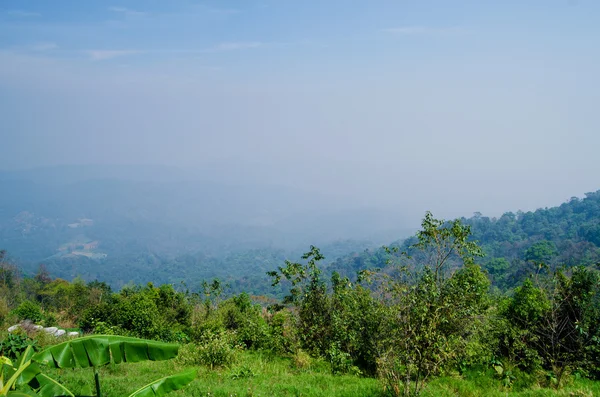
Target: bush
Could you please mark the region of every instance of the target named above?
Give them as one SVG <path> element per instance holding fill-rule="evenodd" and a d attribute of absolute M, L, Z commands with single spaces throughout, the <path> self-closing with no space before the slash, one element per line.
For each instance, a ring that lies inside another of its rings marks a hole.
<path fill-rule="evenodd" d="M 129 332 L 133 336 L 149 339 L 157 339 L 160 333 L 158 321 L 160 317 L 160 314 L 153 299 L 143 294 L 139 293 L 132 296 L 121 299 L 112 309 L 110 320 L 111 325 L 115 325 Z"/>
<path fill-rule="evenodd" d="M 53 313 L 47 313 L 43 321 L 44 326 L 47 327 L 51 327 L 59 325 L 57 319 Z"/>
<path fill-rule="evenodd" d="M 294 319 L 292 313 L 288 310 L 284 309 L 273 314 L 269 321 L 269 337 L 270 341 L 268 345 L 271 350 L 280 353 L 292 353 L 298 350 L 299 343 L 296 330 L 294 326 Z"/>
<path fill-rule="evenodd" d="M 181 347 L 177 360 L 181 365 L 202 365 L 209 366 L 211 369 L 215 367 L 224 367 L 233 363 L 235 359 L 236 347 L 231 343 L 234 339 L 234 335 L 226 332 L 212 333 L 204 333 L 201 343 L 195 344 L 188 344 Z"/>
<path fill-rule="evenodd" d="M 361 373 L 360 369 L 354 365 L 350 354 L 341 350 L 339 344 L 335 343 L 332 343 L 330 348 L 327 350 L 326 355 L 331 365 L 331 370 L 333 374 L 346 374 L 350 373 L 354 375 L 360 375 Z"/>
<path fill-rule="evenodd" d="M 5 297 L 0 297 L 0 325 L 4 324 L 5 322 L 8 318 L 10 312 L 9 307 L 7 301 Z"/>
<path fill-rule="evenodd" d="M 309 354 L 304 351 L 300 349 L 298 349 L 294 355 L 293 354 L 292 361 L 293 367 L 297 369 L 302 370 L 310 368 L 312 361 L 312 360 Z"/>
<path fill-rule="evenodd" d="M 243 365 L 243 366 L 233 369 L 230 374 L 230 378 L 236 380 L 234 379 L 239 379 L 250 378 L 256 376 L 256 375 L 252 370 L 250 367 Z"/>
<path fill-rule="evenodd" d="M 261 307 L 258 305 L 253 305 L 251 299 L 246 293 L 235 296 L 223 304 L 218 311 L 223 313 L 223 326 L 228 330 L 235 330 L 238 342 L 248 348 L 260 349 L 269 345 L 269 331 L 268 326 L 261 313 Z"/>
<path fill-rule="evenodd" d="M 37 347 L 36 341 L 29 338 L 26 335 L 17 333 L 10 333 L 0 344 L 0 356 L 4 356 L 10 359 L 17 359 L 24 350 L 29 346 Z"/>
<path fill-rule="evenodd" d="M 44 317 L 38 304 L 34 302 L 29 300 L 24 300 L 14 311 L 14 313 L 20 321 L 26 320 L 30 320 L 35 323 L 40 322 Z"/>
<path fill-rule="evenodd" d="M 82 331 L 86 333 L 96 332 L 101 333 L 94 329 L 99 325 L 97 324 L 102 324 L 106 325 L 109 321 L 109 317 L 111 312 L 111 308 L 107 303 L 102 303 L 91 307 L 85 310 L 81 316 L 78 324 Z"/>

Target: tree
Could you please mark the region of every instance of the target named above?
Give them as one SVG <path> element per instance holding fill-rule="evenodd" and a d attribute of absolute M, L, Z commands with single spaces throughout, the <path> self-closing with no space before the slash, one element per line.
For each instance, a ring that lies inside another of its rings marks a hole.
<path fill-rule="evenodd" d="M 392 298 L 384 333 L 388 337 L 382 341 L 382 355 L 379 361 L 379 372 L 390 390 L 397 395 L 418 395 L 429 377 L 439 372 L 444 366 L 460 357 L 474 330 L 478 318 L 487 307 L 487 292 L 490 282 L 474 262 L 474 258 L 483 254 L 475 242 L 469 240 L 470 228 L 458 220 L 449 223 L 434 218 L 428 211 L 422 223 L 422 229 L 417 234 L 417 241 L 411 248 L 420 250 L 425 262 L 418 271 L 405 266 L 400 267 L 402 277 L 389 280 L 389 293 Z M 447 270 L 451 259 L 455 261 L 456 270 L 453 274 Z"/>
<path fill-rule="evenodd" d="M 477 243 L 469 240 L 471 234 L 471 226 L 463 224 L 461 220 L 457 219 L 448 223 L 442 219 L 438 220 L 433 217 L 432 213 L 428 211 L 425 216 L 421 224 L 422 229 L 417 232 L 416 236 L 419 241 L 410 248 L 416 248 L 426 253 L 428 257 L 423 266 L 430 268 L 433 273 L 434 280 L 439 284 L 443 284 L 447 274 L 447 269 L 449 262 L 453 259 L 457 259 L 464 264 L 474 264 L 475 258 L 483 256 L 483 252 Z"/>
<path fill-rule="evenodd" d="M 525 260 L 530 261 L 537 263 L 541 263 L 548 264 L 554 257 L 558 255 L 557 249 L 555 244 L 550 241 L 544 240 L 535 243 L 525 251 Z"/>
<path fill-rule="evenodd" d="M 292 283 L 289 294 L 284 297 L 283 304 L 293 304 L 298 310 L 298 330 L 303 345 L 310 351 L 316 354 L 324 354 L 329 347 L 330 329 L 330 304 L 328 296 L 326 283 L 320 278 L 322 272 L 317 263 L 325 258 L 316 246 L 310 246 L 310 250 L 302 255 L 302 259 L 308 263 L 299 263 L 286 260 L 285 267 L 278 267 L 278 271 L 271 271 L 266 274 L 273 279 L 272 286 L 278 285 L 282 278 Z"/>
<path fill-rule="evenodd" d="M 548 277 L 539 277 L 535 280 L 528 279 L 518 288 L 502 315 L 506 320 L 501 345 L 505 355 L 522 366 L 531 365 L 537 363 L 553 373 L 556 388 L 560 386 L 566 372 L 579 368 L 597 368 L 598 364 L 599 338 L 598 322 L 600 318 L 600 309 L 598 302 L 600 295 L 600 283 L 597 273 L 582 267 L 574 267 L 570 275 L 558 270 Z"/>

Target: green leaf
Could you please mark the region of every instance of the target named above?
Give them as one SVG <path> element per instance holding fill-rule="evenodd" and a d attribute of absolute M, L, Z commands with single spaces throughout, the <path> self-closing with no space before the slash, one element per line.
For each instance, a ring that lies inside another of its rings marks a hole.
<path fill-rule="evenodd" d="M 74 397 L 74 394 L 65 387 L 53 379 L 44 374 L 39 374 L 36 379 L 41 387 L 37 390 L 37 395 L 43 397 L 56 397 L 69 396 Z"/>
<path fill-rule="evenodd" d="M 134 362 L 151 360 L 155 361 L 171 359 L 177 356 L 179 346 L 175 344 L 159 342 L 135 338 L 110 335 L 95 335 L 67 341 L 44 350 L 32 356 L 32 360 L 54 368 L 99 367 L 109 363 Z"/>
<path fill-rule="evenodd" d="M 192 370 L 190 371 L 165 377 L 155 381 L 143 387 L 128 396 L 130 397 L 160 397 L 170 392 L 178 390 L 186 386 L 196 378 L 196 370 Z"/>
<path fill-rule="evenodd" d="M 16 384 L 23 371 L 29 366 L 30 362 L 31 361 L 27 361 L 27 362 L 21 364 L 5 383 L 0 391 L 0 395 L 2 395 L 7 394 L 10 389 Z"/>

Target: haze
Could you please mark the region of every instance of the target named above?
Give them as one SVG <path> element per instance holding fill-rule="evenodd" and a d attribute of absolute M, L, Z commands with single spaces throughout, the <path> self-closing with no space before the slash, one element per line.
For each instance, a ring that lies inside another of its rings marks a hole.
<path fill-rule="evenodd" d="M 3 0 L 0 11 L 0 125 L 2 150 L 0 169 L 13 170 L 69 164 L 115 165 L 142 164 L 178 167 L 188 175 L 232 184 L 285 186 L 337 197 L 340 207 L 376 208 L 401 213 L 413 228 L 427 209 L 442 217 L 468 216 L 476 210 L 495 217 L 506 211 L 527 210 L 554 205 L 600 187 L 599 132 L 600 60 L 600 4 L 596 1 L 332 1 L 118 1 L 112 2 Z"/>

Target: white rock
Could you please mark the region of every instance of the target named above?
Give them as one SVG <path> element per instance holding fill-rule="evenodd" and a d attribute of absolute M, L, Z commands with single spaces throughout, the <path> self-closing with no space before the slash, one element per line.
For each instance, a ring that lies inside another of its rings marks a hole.
<path fill-rule="evenodd" d="M 58 328 L 56 327 L 48 327 L 44 328 L 45 333 L 54 334 L 58 331 Z"/>
<path fill-rule="evenodd" d="M 11 333 L 15 331 L 20 328 L 20 325 L 16 324 L 18 325 L 14 325 L 8 328 L 8 332 Z"/>
<path fill-rule="evenodd" d="M 59 337 L 62 336 L 66 334 L 66 331 L 61 329 L 58 329 L 54 334 L 55 337 Z"/>
<path fill-rule="evenodd" d="M 43 326 L 39 325 L 33 325 L 33 327 L 35 330 L 39 330 L 38 331 L 43 329 Z"/>
<path fill-rule="evenodd" d="M 79 332 L 69 332 L 67 335 L 70 337 L 77 337 L 79 336 Z"/>

